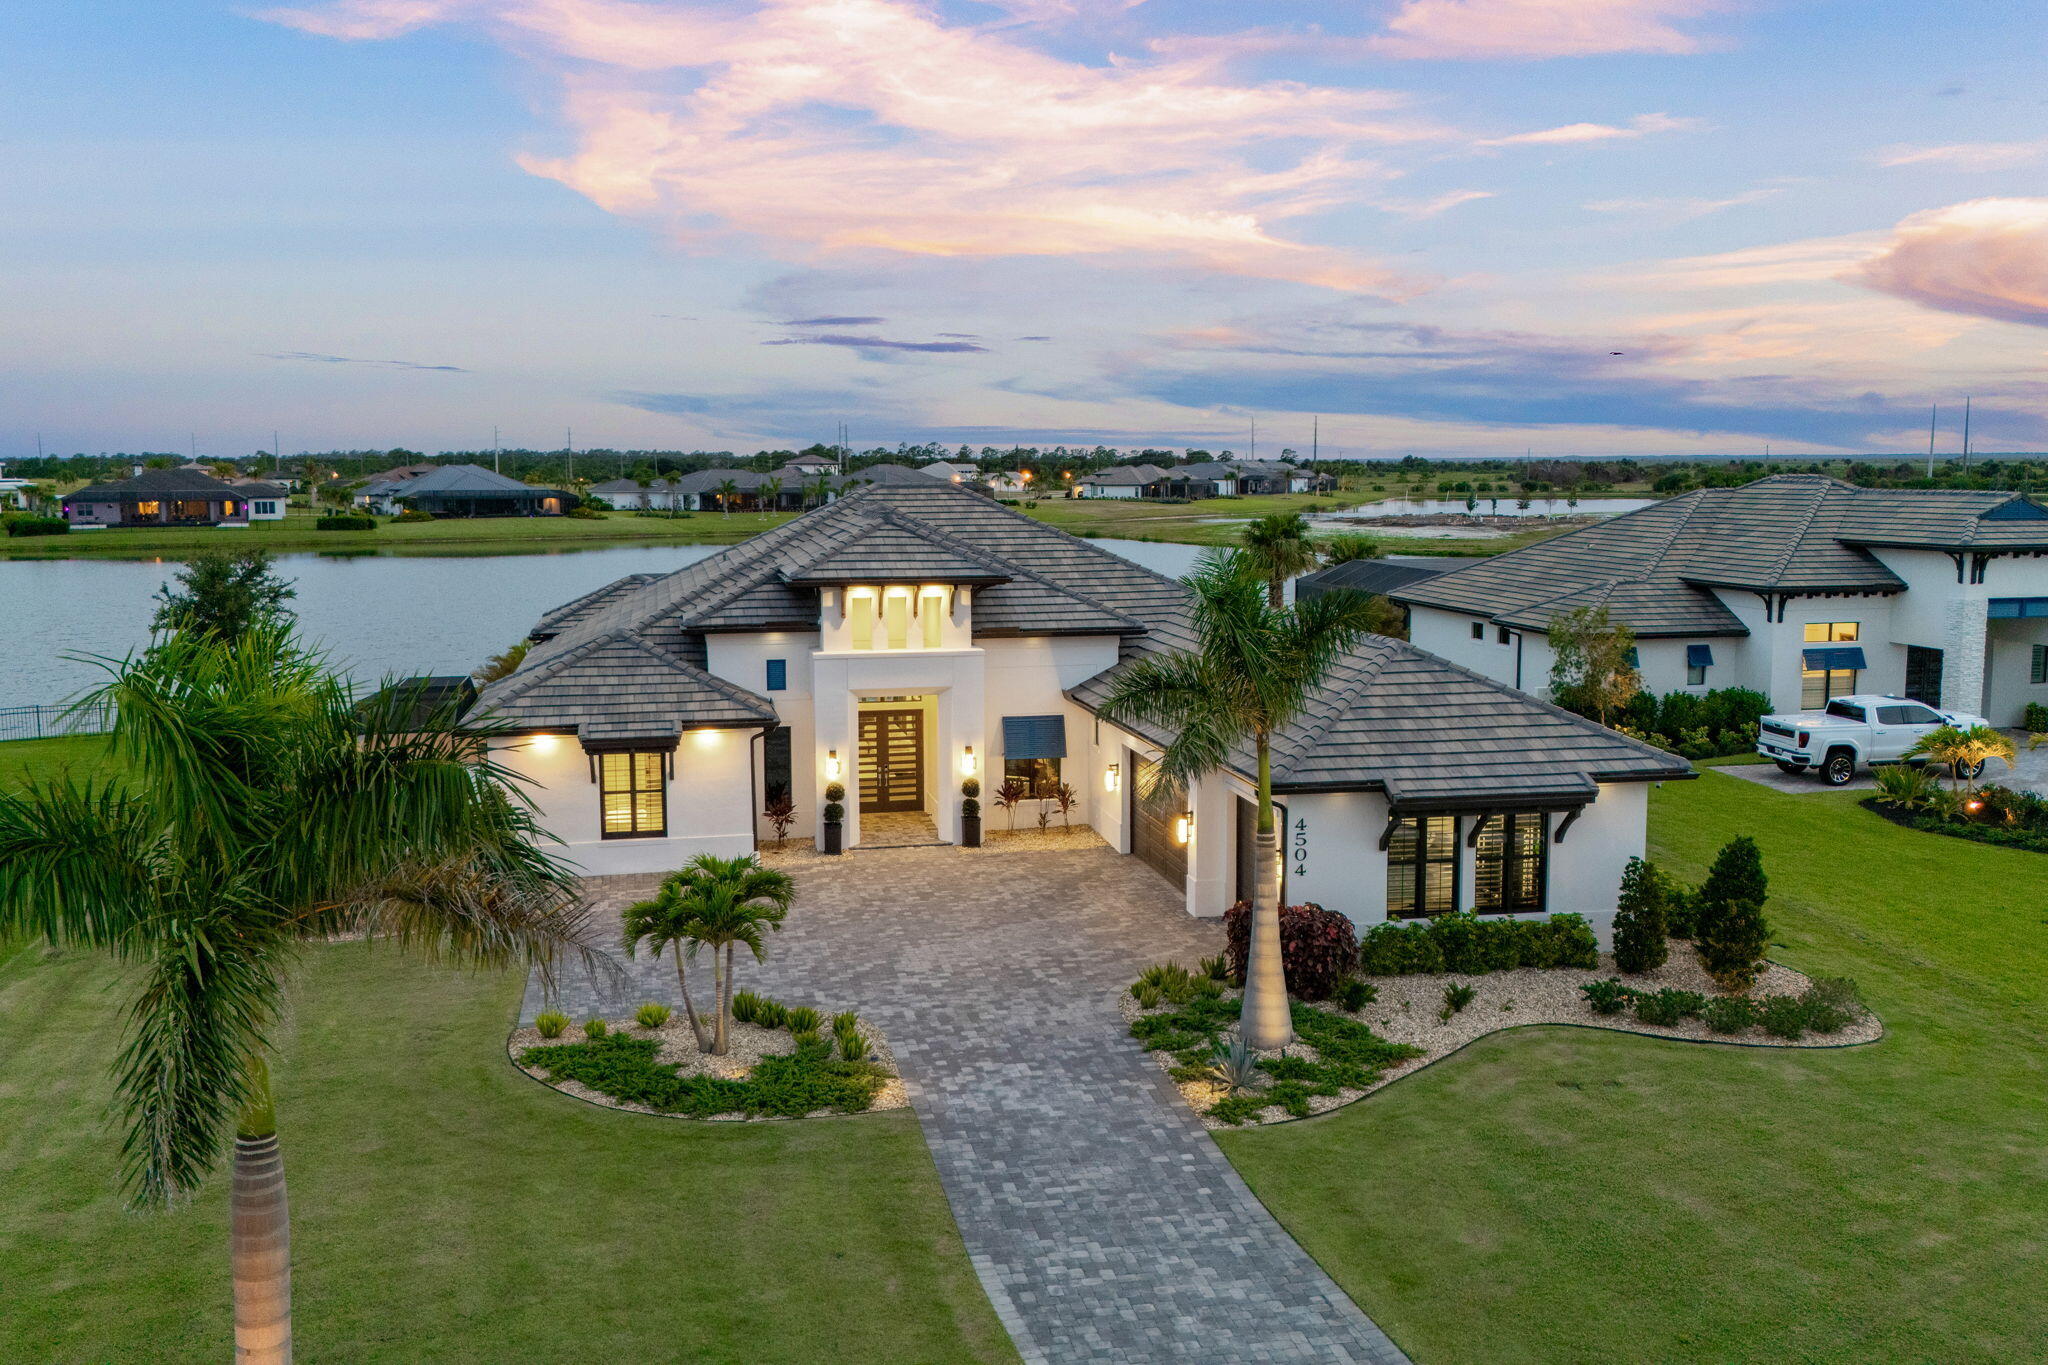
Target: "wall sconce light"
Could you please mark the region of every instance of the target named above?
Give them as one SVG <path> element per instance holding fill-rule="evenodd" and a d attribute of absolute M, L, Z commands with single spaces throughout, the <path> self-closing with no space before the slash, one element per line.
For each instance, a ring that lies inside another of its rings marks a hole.
<path fill-rule="evenodd" d="M 971 776 L 976 772 L 977 762 L 972 745 L 965 745 L 961 762 L 961 770 L 964 775 Z"/>
<path fill-rule="evenodd" d="M 551 734 L 536 734 L 530 737 L 530 746 L 536 754 L 545 754 L 553 752 L 557 745 L 558 741 L 557 737 Z"/>
<path fill-rule="evenodd" d="M 1177 818 L 1175 824 L 1175 841 L 1184 845 L 1190 841 L 1194 822 L 1194 813 L 1189 810 L 1181 813 Z"/>
<path fill-rule="evenodd" d="M 1119 789 L 1120 781 L 1120 764 L 1110 764 L 1105 770 L 1103 778 L 1104 791 L 1114 793 Z"/>
<path fill-rule="evenodd" d="M 829 749 L 825 764 L 825 774 L 829 781 L 838 781 L 843 776 L 842 767 L 836 749 Z"/>

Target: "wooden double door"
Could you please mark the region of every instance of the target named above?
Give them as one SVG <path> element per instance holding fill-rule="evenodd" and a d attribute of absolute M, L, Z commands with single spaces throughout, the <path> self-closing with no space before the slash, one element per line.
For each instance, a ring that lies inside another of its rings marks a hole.
<path fill-rule="evenodd" d="M 925 808 L 924 711 L 917 709 L 860 711 L 858 721 L 859 809 L 862 813 L 922 812 Z"/>

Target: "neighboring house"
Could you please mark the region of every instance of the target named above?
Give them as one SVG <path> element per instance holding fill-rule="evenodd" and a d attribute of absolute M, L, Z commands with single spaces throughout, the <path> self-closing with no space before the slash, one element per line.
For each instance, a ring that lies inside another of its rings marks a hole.
<path fill-rule="evenodd" d="M 356 502 L 386 515 L 404 509 L 424 511 L 439 517 L 474 517 L 558 515 L 578 505 L 580 500 L 575 494 L 559 489 L 532 486 L 475 464 L 435 466 L 431 472 L 403 481 L 378 481 L 356 493 Z"/>
<path fill-rule="evenodd" d="M 24 478 L 0 477 L 0 508 L 27 509 L 37 481 Z"/>
<path fill-rule="evenodd" d="M 129 479 L 88 486 L 62 498 L 62 513 L 73 526 L 189 526 L 248 525 L 250 500 L 244 490 L 198 469 L 143 469 Z"/>
<path fill-rule="evenodd" d="M 441 466 L 430 463 L 422 463 L 395 467 L 363 476 L 368 483 L 405 483 L 432 473 Z"/>
<path fill-rule="evenodd" d="M 1230 464 L 1237 474 L 1237 492 L 1246 495 L 1280 494 L 1295 491 L 1309 491 L 1294 488 L 1296 470 L 1292 465 L 1275 461 L 1234 461 Z"/>
<path fill-rule="evenodd" d="M 1235 464 L 1221 461 L 1210 461 L 1172 466 L 1166 470 L 1160 484 L 1164 496 L 1194 499 L 1235 495 L 1238 491 L 1239 472 Z"/>
<path fill-rule="evenodd" d="M 239 478 L 232 481 L 231 486 L 238 490 L 248 503 L 247 517 L 251 520 L 282 520 L 287 514 L 289 491 L 282 486 L 266 480 Z"/>
<path fill-rule="evenodd" d="M 820 474 L 837 474 L 841 463 L 833 457 L 810 454 L 793 456 L 779 471 L 786 474 L 793 472 L 801 477 L 814 479 Z"/>
<path fill-rule="evenodd" d="M 794 797 L 799 838 L 819 835 L 828 785 L 845 784 L 844 842 L 857 849 L 875 816 L 930 822 L 930 839 L 957 841 L 961 780 L 980 778 L 986 828 L 1034 827 L 1040 808 L 1063 783 L 1074 791 L 1073 818 L 1182 887 L 1190 914 L 1216 916 L 1249 891 L 1256 864 L 1251 753 L 1186 791 L 1152 790 L 1150 774 L 1168 734 L 1101 722 L 1096 711 L 1121 661 L 1193 644 L 1183 585 L 951 484 L 919 477 L 914 485 L 872 485 L 674 573 L 626 577 L 545 614 L 519 670 L 482 691 L 477 712 L 514 733 L 491 740 L 494 757 L 526 778 L 541 819 L 588 874 L 665 871 L 700 853 L 743 854 L 773 832 L 759 813 L 778 792 Z M 1275 762 L 1289 901 L 1314 900 L 1366 924 L 1465 906 L 1491 913 L 1582 912 L 1606 933 L 1625 860 L 1643 850 L 1647 783 L 1691 775 L 1687 763 L 1397 641 L 1373 636 L 1341 659 L 1301 720 L 1277 738 Z M 1028 784 L 1024 809 L 1006 815 L 992 801 L 1006 778 Z"/>
<path fill-rule="evenodd" d="M 1442 574 L 1442 568 L 1378 559 L 1357 559 L 1324 568 L 1298 577 L 1293 584 L 1295 601 L 1309 601 L 1330 591 L 1348 590 L 1371 596 L 1387 597 L 1400 607 L 1404 623 L 1409 623 L 1410 609 L 1398 601 L 1397 591 Z"/>
<path fill-rule="evenodd" d="M 675 480 L 655 480 L 644 484 L 635 479 L 619 478 L 592 485 L 586 491 L 587 501 L 617 510 L 679 511 L 690 509 L 677 495 Z"/>
<path fill-rule="evenodd" d="M 955 484 L 980 481 L 982 476 L 978 466 L 938 460 L 934 460 L 921 468 L 919 472 L 929 477 L 942 479 Z"/>
<path fill-rule="evenodd" d="M 1130 466 L 1120 466 L 1083 474 L 1074 481 L 1075 496 L 1086 498 L 1139 498 L 1158 495 L 1154 491 L 1166 472 L 1148 463 Z"/>
<path fill-rule="evenodd" d="M 1818 710 L 1830 697 L 1860 692 L 1896 695 L 2017 725 L 2027 702 L 2048 700 L 2048 509 L 2013 492 L 1869 490 L 1818 475 L 1779 475 L 1736 488 L 1701 490 L 1396 590 L 1391 596 L 1410 607 L 1414 642 L 1474 670 L 1535 693 L 1547 690 L 1551 658 L 1546 631 L 1553 618 L 1582 606 L 1600 607 L 1634 631 L 1644 687 L 1657 693 L 1741 686 L 1765 693 L 1776 711 Z"/>

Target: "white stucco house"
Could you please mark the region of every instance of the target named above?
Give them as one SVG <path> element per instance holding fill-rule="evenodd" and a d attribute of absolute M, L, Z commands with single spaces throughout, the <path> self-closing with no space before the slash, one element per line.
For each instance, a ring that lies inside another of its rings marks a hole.
<path fill-rule="evenodd" d="M 1866 489 L 1818 475 L 1779 475 L 1736 488 L 1700 490 L 1522 549 L 1396 589 L 1391 595 L 1409 608 L 1413 642 L 1479 673 L 1534 693 L 1547 691 L 1551 658 L 1546 632 L 1551 619 L 1581 606 L 1600 606 L 1635 632 L 1642 683 L 1654 692 L 1747 686 L 1768 696 L 1777 711 L 1817 710 L 1829 697 L 1862 692 L 1902 696 L 2016 725 L 2029 701 L 2048 703 L 2048 509 L 2014 492 Z"/>
<path fill-rule="evenodd" d="M 1097 712 L 1119 665 L 1144 653 L 1192 646 L 1183 585 L 947 482 L 873 485 L 671 574 L 630 576 L 546 613 L 519 670 L 484 689 L 475 712 L 506 731 L 490 740 L 496 757 L 528 778 L 543 819 L 586 873 L 670 870 L 699 852 L 744 853 L 774 834 L 761 813 L 777 791 L 794 797 L 797 837 L 819 837 L 828 786 L 843 782 L 847 857 L 874 843 L 959 841 L 961 780 L 980 778 L 988 829 L 1005 827 L 989 798 L 1007 777 L 1028 785 L 1019 828 L 1034 827 L 1039 801 L 1068 785 L 1076 802 L 1071 818 L 1182 887 L 1190 914 L 1215 917 L 1250 890 L 1255 864 L 1251 754 L 1187 791 L 1152 790 L 1145 776 L 1169 736 L 1107 723 Z M 1643 849 L 1647 784 L 1691 775 L 1690 765 L 1395 639 L 1371 637 L 1346 656 L 1303 719 L 1281 737 L 1275 772 L 1288 901 L 1314 900 L 1363 924 L 1460 908 L 1503 914 L 1578 911 L 1606 932 L 1625 860 Z"/>

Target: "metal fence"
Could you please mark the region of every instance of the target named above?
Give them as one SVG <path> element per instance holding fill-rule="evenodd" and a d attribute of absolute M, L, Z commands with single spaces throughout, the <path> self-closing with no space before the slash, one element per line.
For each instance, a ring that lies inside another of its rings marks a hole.
<path fill-rule="evenodd" d="M 75 735 L 88 735 L 105 733 L 112 729 L 113 711 L 109 705 L 77 709 L 62 705 L 32 705 L 0 708 L 0 741 L 41 739 Z"/>

